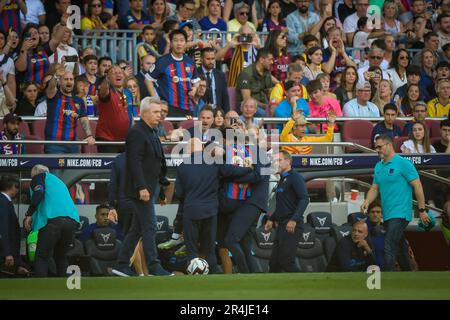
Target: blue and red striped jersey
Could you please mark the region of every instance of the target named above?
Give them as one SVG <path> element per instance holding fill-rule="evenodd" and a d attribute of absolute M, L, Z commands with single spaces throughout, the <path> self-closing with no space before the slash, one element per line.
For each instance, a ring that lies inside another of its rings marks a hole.
<path fill-rule="evenodd" d="M 76 125 L 79 118 L 87 116 L 84 101 L 78 97 L 67 96 L 63 94 L 58 90 L 55 96 L 51 99 L 47 99 L 47 119 L 45 131 L 45 136 L 46 140 L 59 140 L 72 141 L 76 140 Z M 78 117 L 71 116 L 72 112 L 78 113 Z"/>
<path fill-rule="evenodd" d="M 25 73 L 25 80 L 36 82 L 37 84 L 41 84 L 44 77 L 48 71 L 50 65 L 49 58 L 53 53 L 47 43 L 40 47 L 32 53 L 28 53 L 27 58 L 27 69 Z"/>
<path fill-rule="evenodd" d="M 285 55 L 280 55 L 277 57 L 274 56 L 274 62 L 271 67 L 270 71 L 273 76 L 282 83 L 284 82 L 287 76 L 287 71 L 290 60 L 290 58 L 288 54 L 283 54 Z"/>
<path fill-rule="evenodd" d="M 245 163 L 251 161 L 252 156 L 248 146 L 238 145 L 229 146 L 229 144 L 226 148 L 226 155 L 227 163 L 238 166 L 243 167 Z M 251 196 L 251 188 L 249 184 L 243 183 L 225 182 L 225 194 L 228 199 L 241 200 L 245 200 Z"/>
<path fill-rule="evenodd" d="M 192 87 L 192 81 L 197 79 L 197 71 L 195 67 L 195 64 L 192 59 L 185 55 L 179 60 L 174 58 L 170 53 L 157 60 L 154 70 L 150 73 L 150 77 L 156 82 L 157 80 L 159 96 L 168 103 L 171 108 L 179 109 L 191 112 L 194 112 L 194 105 L 192 100 L 188 94 Z"/>
<path fill-rule="evenodd" d="M 20 13 L 20 8 L 17 0 L 7 0 L 5 5 L 2 9 L 0 16 L 0 26 L 6 33 L 11 28 L 16 31 L 19 35 L 21 34 Z"/>

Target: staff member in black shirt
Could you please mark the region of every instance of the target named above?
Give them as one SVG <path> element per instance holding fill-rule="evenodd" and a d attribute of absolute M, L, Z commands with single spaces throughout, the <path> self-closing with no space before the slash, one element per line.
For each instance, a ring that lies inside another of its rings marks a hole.
<path fill-rule="evenodd" d="M 269 218 L 265 225 L 265 231 L 271 232 L 275 221 L 277 223 L 276 232 L 276 237 L 274 242 L 274 246 L 270 260 L 269 268 L 270 272 L 300 272 L 299 268 L 295 264 L 295 255 L 297 246 L 301 235 L 300 226 L 303 222 L 303 215 L 309 203 L 309 197 L 304 179 L 301 175 L 292 169 L 292 156 L 286 151 L 282 151 L 274 155 L 273 164 L 280 176 L 280 180 L 275 188 L 276 196 L 276 207 L 275 211 Z"/>

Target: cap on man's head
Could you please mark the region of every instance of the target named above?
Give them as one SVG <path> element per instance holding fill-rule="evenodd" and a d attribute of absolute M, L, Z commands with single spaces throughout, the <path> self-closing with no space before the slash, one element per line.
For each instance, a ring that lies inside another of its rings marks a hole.
<path fill-rule="evenodd" d="M 296 118 L 295 123 L 296 127 L 298 125 L 302 125 L 311 124 L 311 122 L 307 121 L 305 117 L 303 116 L 298 116 L 300 117 Z"/>
<path fill-rule="evenodd" d="M 194 26 L 192 20 L 186 20 L 186 21 L 179 23 L 179 28 L 182 29 L 187 26 L 191 28 L 192 29 L 194 29 Z"/>
<path fill-rule="evenodd" d="M 292 80 L 287 80 L 286 82 L 285 80 L 285 84 L 284 86 L 286 91 L 287 91 L 294 87 L 295 86 L 299 86 L 301 85 L 296 82 Z"/>
<path fill-rule="evenodd" d="M 5 115 L 3 119 L 3 124 L 6 125 L 7 123 L 14 122 L 20 122 L 22 121 L 21 117 L 15 114 L 10 113 L 6 115 Z"/>
<path fill-rule="evenodd" d="M 367 81 L 363 81 L 365 82 L 358 82 L 356 86 L 356 90 L 363 90 L 367 89 L 371 90 L 371 84 Z"/>

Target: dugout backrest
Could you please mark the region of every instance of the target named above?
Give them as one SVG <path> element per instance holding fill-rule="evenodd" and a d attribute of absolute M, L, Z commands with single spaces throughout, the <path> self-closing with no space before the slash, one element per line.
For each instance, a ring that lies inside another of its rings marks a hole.
<path fill-rule="evenodd" d="M 331 227 L 333 226 L 331 214 L 328 212 L 310 212 L 307 217 L 307 223 L 312 226 L 315 230 L 316 239 L 317 238 L 321 240 L 324 251 L 325 256 L 328 262 L 330 261 L 335 245 L 333 240 L 330 235 Z"/>
<path fill-rule="evenodd" d="M 112 268 L 115 264 L 120 250 L 121 242 L 116 239 L 116 231 L 111 228 L 97 228 L 92 233 L 91 239 L 87 240 L 85 244 L 86 254 L 90 256 L 90 260 L 91 274 L 95 276 L 105 275 L 109 275 L 109 268 Z"/>
<path fill-rule="evenodd" d="M 253 234 L 252 239 L 252 250 L 254 254 L 255 261 L 256 267 L 258 272 L 264 273 L 269 272 L 269 263 L 273 248 L 276 232 L 274 228 L 271 232 L 266 232 L 263 225 L 262 227 L 257 228 Z"/>
<path fill-rule="evenodd" d="M 75 233 L 76 238 L 78 239 L 82 233 L 83 233 L 84 229 L 88 227 L 90 223 L 89 222 L 89 218 L 85 216 L 81 216 L 81 215 L 79 216 L 80 222 L 78 226 L 78 230 Z"/>
<path fill-rule="evenodd" d="M 300 240 L 298 244 L 296 255 L 296 262 L 300 268 L 301 272 L 325 272 L 327 265 L 327 261 L 324 252 L 321 240 L 316 238 L 315 229 L 308 224 L 303 224 L 300 231 L 301 233 Z"/>
<path fill-rule="evenodd" d="M 82 273 L 82 275 L 86 275 L 86 276 L 90 274 L 90 260 L 89 256 L 86 255 L 85 252 L 83 245 L 80 240 L 74 238 L 73 247 L 67 252 L 66 256 L 68 261 L 68 265 L 75 265 L 79 266 Z"/>
<path fill-rule="evenodd" d="M 332 259 L 334 254 L 337 246 L 337 243 L 344 237 L 351 234 L 352 227 L 348 224 L 344 224 L 340 226 L 334 225 L 333 225 L 330 230 L 330 238 L 327 239 L 324 248 L 326 252 L 326 256 L 329 264 Z"/>
<path fill-rule="evenodd" d="M 157 220 L 157 226 L 156 241 L 156 245 L 165 242 L 169 240 L 171 235 L 171 231 L 169 225 L 169 221 L 167 217 L 165 216 L 158 215 L 156 216 Z"/>

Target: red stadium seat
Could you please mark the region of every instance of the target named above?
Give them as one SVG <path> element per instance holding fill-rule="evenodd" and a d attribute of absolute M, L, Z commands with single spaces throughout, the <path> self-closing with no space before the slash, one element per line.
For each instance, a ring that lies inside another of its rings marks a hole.
<path fill-rule="evenodd" d="M 97 147 L 96 145 L 92 146 L 86 145 L 82 145 L 81 148 L 81 152 L 84 153 L 96 153 L 98 152 Z M 80 122 L 77 123 L 76 132 L 78 140 L 83 140 L 87 137 L 86 136 Z M 95 137 L 96 129 L 97 125 L 97 121 L 93 120 L 89 120 L 92 135 Z"/>
<path fill-rule="evenodd" d="M 42 144 L 25 144 L 25 154 L 44 154 L 44 145 Z M 42 140 L 41 138 L 33 135 L 27 134 L 26 133 L 24 137 L 26 141 L 27 140 L 31 140 L 36 141 Z"/>
<path fill-rule="evenodd" d="M 173 124 L 170 121 L 164 120 L 163 123 L 164 128 L 167 133 L 169 133 L 174 130 Z"/>
<path fill-rule="evenodd" d="M 19 125 L 19 132 L 24 135 L 27 136 L 31 135 L 30 130 L 29 124 L 27 122 L 23 121 L 21 121 Z"/>
<path fill-rule="evenodd" d="M 227 89 L 228 91 L 230 106 L 230 110 L 236 110 L 236 88 L 232 87 L 228 87 Z"/>
<path fill-rule="evenodd" d="M 32 134 L 37 137 L 38 137 L 42 140 L 46 139 L 45 138 L 45 134 L 46 120 L 37 120 L 33 122 L 32 127 Z"/>
<path fill-rule="evenodd" d="M 373 127 L 372 123 L 367 120 L 348 120 L 343 122 L 342 129 L 342 135 L 343 141 L 348 142 L 353 142 L 359 144 L 368 148 L 372 147 L 371 135 Z M 361 152 L 356 149 L 351 147 L 347 147 L 345 152 Z"/>
<path fill-rule="evenodd" d="M 402 152 L 400 148 L 402 146 L 403 142 L 409 139 L 409 137 L 407 136 L 404 136 L 400 137 L 394 138 L 394 146 L 395 150 L 397 153 L 401 153 Z"/>
<path fill-rule="evenodd" d="M 404 127 L 406 123 L 404 120 L 395 120 L 395 124 L 400 127 L 401 131 L 403 132 Z"/>
<path fill-rule="evenodd" d="M 441 136 L 440 131 L 440 121 L 438 120 L 425 120 L 426 126 L 428 127 L 429 131 L 430 138 L 439 137 Z"/>

